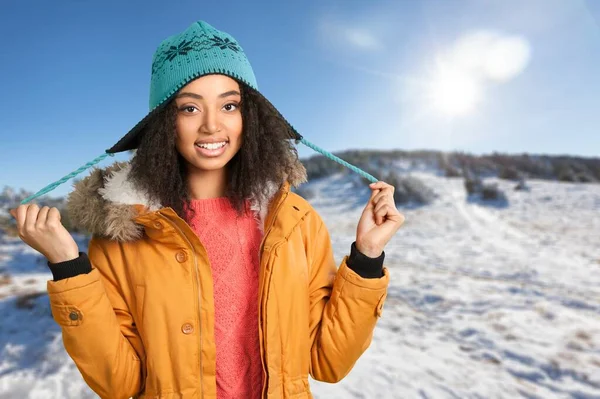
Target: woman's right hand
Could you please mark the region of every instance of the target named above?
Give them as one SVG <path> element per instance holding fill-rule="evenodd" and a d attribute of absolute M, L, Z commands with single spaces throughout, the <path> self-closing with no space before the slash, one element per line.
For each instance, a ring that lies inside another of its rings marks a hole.
<path fill-rule="evenodd" d="M 79 257 L 79 250 L 77 244 L 71 235 L 62 224 L 59 210 L 55 207 L 51 208 L 45 206 L 40 209 L 37 204 L 25 204 L 9 211 L 16 220 L 19 237 L 32 248 L 44 255 L 50 263 L 57 263 L 75 259 Z"/>

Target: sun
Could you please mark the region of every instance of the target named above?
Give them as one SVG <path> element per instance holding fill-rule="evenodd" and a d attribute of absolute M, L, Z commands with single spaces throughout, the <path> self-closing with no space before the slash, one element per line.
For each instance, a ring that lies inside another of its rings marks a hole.
<path fill-rule="evenodd" d="M 427 98 L 433 108 L 447 116 L 451 117 L 464 116 L 472 113 L 481 99 L 481 86 L 476 77 L 470 75 L 465 71 L 459 69 L 441 65 L 439 64 L 427 85 Z"/>

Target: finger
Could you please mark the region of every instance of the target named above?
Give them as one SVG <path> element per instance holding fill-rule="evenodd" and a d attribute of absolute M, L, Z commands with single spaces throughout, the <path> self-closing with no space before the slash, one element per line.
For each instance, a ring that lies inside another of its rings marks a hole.
<path fill-rule="evenodd" d="M 365 210 L 372 209 L 374 206 L 373 200 L 375 196 L 379 193 L 379 190 L 377 189 L 373 189 L 371 193 L 370 197 L 365 208 Z"/>
<path fill-rule="evenodd" d="M 374 213 L 375 213 L 379 212 L 383 207 L 390 206 L 389 202 L 385 201 L 380 201 L 376 206 L 375 204 Z"/>
<path fill-rule="evenodd" d="M 387 218 L 395 223 L 396 223 L 397 227 L 396 231 L 403 225 L 406 219 L 405 218 L 404 214 L 403 214 L 398 211 L 399 212 L 391 212 L 393 213 L 387 215 Z"/>
<path fill-rule="evenodd" d="M 393 198 L 393 194 L 391 190 L 388 188 L 383 188 L 372 200 L 372 201 L 375 205 L 383 198 Z"/>
<path fill-rule="evenodd" d="M 381 209 L 375 213 L 377 216 L 381 217 L 379 225 L 383 225 L 388 231 L 391 235 L 395 234 L 404 223 L 405 219 L 404 215 L 397 210 L 394 206 L 386 206 Z"/>
<path fill-rule="evenodd" d="M 39 207 L 37 204 L 33 203 L 28 207 L 25 221 L 24 228 L 26 232 L 31 232 L 35 230 L 35 225 L 39 211 Z"/>
<path fill-rule="evenodd" d="M 392 189 L 393 192 L 395 190 L 394 186 L 382 181 L 378 181 L 378 182 L 370 184 L 370 187 L 373 188 L 380 188 L 378 189 L 388 188 Z"/>
<path fill-rule="evenodd" d="M 386 204 L 394 208 L 396 207 L 395 201 L 392 195 L 385 195 L 380 197 L 379 197 L 374 200 L 374 212 L 378 210 L 382 206 Z"/>
<path fill-rule="evenodd" d="M 395 203 L 392 198 L 386 197 L 383 200 L 379 201 L 379 203 L 375 206 L 374 210 L 374 214 L 375 213 L 379 212 L 382 208 L 386 206 L 388 207 L 387 211 L 386 218 L 392 215 L 399 214 L 401 214 L 400 213 L 396 207 Z"/>
<path fill-rule="evenodd" d="M 375 208 L 374 212 L 376 224 L 379 225 L 385 221 L 387 213 L 389 208 L 389 204 L 385 203 Z"/>
<path fill-rule="evenodd" d="M 380 191 L 379 189 L 372 189 L 371 195 L 370 197 L 371 201 Z"/>
<path fill-rule="evenodd" d="M 52 207 L 54 208 L 51 208 L 48 214 L 48 216 L 47 223 L 48 227 L 55 227 L 59 225 L 60 224 L 61 216 L 59 211 L 56 207 Z"/>
<path fill-rule="evenodd" d="M 369 186 L 376 187 L 380 186 L 386 183 L 383 181 L 378 181 L 376 182 L 370 183 Z"/>
<path fill-rule="evenodd" d="M 40 209 L 40 210 L 37 216 L 37 219 L 35 224 L 37 228 L 44 227 L 46 224 L 48 213 L 51 207 L 45 206 Z"/>
<path fill-rule="evenodd" d="M 385 216 L 385 220 L 388 221 L 392 222 L 392 224 L 396 224 L 398 228 L 404 223 L 405 219 L 404 215 L 398 211 L 398 209 L 394 206 L 396 205 L 390 205 Z"/>
<path fill-rule="evenodd" d="M 399 213 L 395 214 L 387 214 L 386 219 L 378 228 L 382 235 L 384 235 L 389 240 L 393 235 L 397 233 L 397 232 L 404 223 L 404 216 Z"/>
<path fill-rule="evenodd" d="M 27 208 L 30 206 L 28 204 L 24 204 L 19 206 L 16 211 L 17 215 L 16 219 L 17 221 L 17 229 L 21 235 L 24 229 L 24 226 L 26 219 Z"/>

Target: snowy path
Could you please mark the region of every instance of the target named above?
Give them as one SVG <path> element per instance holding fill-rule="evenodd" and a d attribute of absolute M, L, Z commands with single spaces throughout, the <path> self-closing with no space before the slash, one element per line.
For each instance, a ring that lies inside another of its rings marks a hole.
<path fill-rule="evenodd" d="M 511 192 L 512 183 L 499 182 L 509 197 L 509 208 L 489 207 L 467 201 L 461 179 L 439 179 L 432 175 L 420 175 L 440 196 L 432 206 L 405 210 L 408 222 L 386 250 L 386 261 L 392 272 L 390 293 L 372 345 L 345 380 L 336 385 L 313 383 L 313 391 L 318 398 L 378 397 L 383 398 L 600 398 L 600 233 L 600 203 L 600 186 L 587 186 L 573 195 L 575 186 L 533 181 L 532 193 Z M 334 215 L 327 203 L 318 203 L 316 208 L 325 215 Z M 345 216 L 357 220 L 359 212 Z"/>

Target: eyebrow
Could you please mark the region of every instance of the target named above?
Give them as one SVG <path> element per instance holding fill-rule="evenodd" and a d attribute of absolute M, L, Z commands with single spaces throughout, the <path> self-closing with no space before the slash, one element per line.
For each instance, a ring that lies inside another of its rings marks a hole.
<path fill-rule="evenodd" d="M 191 97 L 197 99 L 202 99 L 204 98 L 200 95 L 195 93 L 187 92 L 180 92 L 176 97 L 176 98 L 187 97 Z M 232 90 L 227 92 L 226 92 L 219 95 L 218 97 L 221 98 L 227 97 L 233 95 L 237 95 L 241 96 L 241 94 L 236 90 Z"/>

